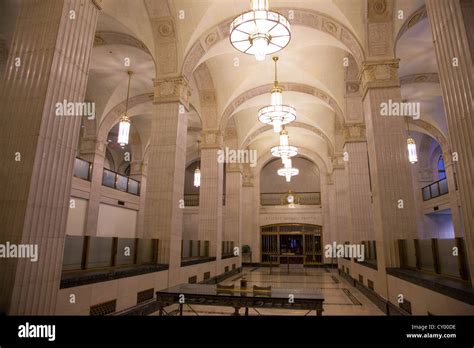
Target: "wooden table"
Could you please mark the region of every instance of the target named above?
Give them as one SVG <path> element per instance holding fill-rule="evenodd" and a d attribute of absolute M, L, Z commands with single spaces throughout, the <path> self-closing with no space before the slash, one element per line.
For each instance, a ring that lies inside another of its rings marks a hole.
<path fill-rule="evenodd" d="M 321 292 L 317 290 L 305 288 L 296 289 L 282 288 L 272 288 L 270 292 L 258 292 L 254 293 L 251 288 L 241 289 L 236 288 L 234 291 L 217 291 L 217 285 L 201 284 L 184 284 L 155 292 L 160 316 L 164 314 L 163 308 L 173 304 L 179 304 L 179 314 L 182 315 L 184 305 L 201 305 L 233 307 L 236 311 L 232 314 L 238 316 L 240 308 L 246 308 L 246 316 L 248 313 L 248 308 L 271 308 L 301 310 L 308 310 L 307 314 L 312 310 L 316 311 L 317 316 L 321 316 L 323 311 L 323 305 L 324 299 Z M 184 303 L 180 303 L 180 299 L 184 299 Z M 292 296 L 293 301 L 289 301 Z"/>

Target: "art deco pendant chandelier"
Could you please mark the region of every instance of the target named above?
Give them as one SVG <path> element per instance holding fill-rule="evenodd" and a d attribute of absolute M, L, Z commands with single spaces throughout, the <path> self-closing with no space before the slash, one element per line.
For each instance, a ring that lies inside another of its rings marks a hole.
<path fill-rule="evenodd" d="M 290 24 L 286 17 L 274 11 L 269 10 L 268 0 L 251 0 L 251 10 L 240 15 L 231 23 L 230 30 L 230 40 L 232 45 L 238 50 L 244 53 L 254 55 L 258 61 L 263 61 L 267 55 L 275 53 L 286 47 L 291 39 Z"/>
<path fill-rule="evenodd" d="M 415 140 L 410 136 L 409 129 L 408 119 L 406 119 L 407 127 L 408 138 L 407 139 L 407 146 L 409 161 L 410 163 L 414 164 L 418 162 L 417 151 Z"/>
<path fill-rule="evenodd" d="M 196 187 L 200 187 L 201 183 L 201 172 L 198 164 L 194 172 L 194 186 Z M 200 142 L 198 139 L 198 155 L 200 155 Z"/>
<path fill-rule="evenodd" d="M 283 105 L 283 98 L 282 94 L 283 90 L 279 85 L 278 81 L 277 68 L 278 57 L 273 57 L 274 62 L 275 66 L 275 79 L 273 88 L 271 90 L 271 105 L 266 106 L 262 108 L 258 111 L 258 117 L 259 121 L 263 123 L 272 125 L 275 132 L 280 133 L 283 125 L 288 124 L 292 122 L 296 119 L 296 111 L 294 107 L 287 105 Z"/>
<path fill-rule="evenodd" d="M 119 125 L 118 139 L 117 141 L 122 147 L 128 144 L 129 140 L 130 127 L 131 125 L 130 119 L 128 116 L 128 106 L 130 90 L 131 77 L 133 73 L 130 71 L 128 71 L 129 78 L 128 83 L 126 106 L 125 112 L 122 114 Z"/>
<path fill-rule="evenodd" d="M 292 162 L 291 158 L 287 160 L 284 165 L 284 168 L 278 169 L 277 173 L 278 173 L 279 176 L 283 176 L 286 178 L 286 182 L 291 182 L 291 177 L 299 174 L 299 170 L 297 168 L 293 168 L 292 166 Z"/>
<path fill-rule="evenodd" d="M 289 139 L 288 132 L 283 128 L 280 134 L 280 145 L 271 148 L 271 152 L 273 156 L 278 157 L 282 159 L 283 164 L 285 164 L 288 159 L 297 155 L 298 151 L 297 147 L 289 145 Z"/>

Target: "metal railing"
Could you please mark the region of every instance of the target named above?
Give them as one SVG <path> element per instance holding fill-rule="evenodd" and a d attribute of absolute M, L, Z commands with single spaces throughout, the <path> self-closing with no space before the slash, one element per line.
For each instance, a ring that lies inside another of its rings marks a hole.
<path fill-rule="evenodd" d="M 434 198 L 447 194 L 449 192 L 448 187 L 448 183 L 446 178 L 444 178 L 444 179 L 436 181 L 431 184 L 426 186 L 421 189 L 422 193 L 423 201 L 427 201 Z"/>
<path fill-rule="evenodd" d="M 76 156 L 75 161 L 73 175 L 78 178 L 89 181 L 91 181 L 92 171 L 92 163 L 77 157 Z"/>
<path fill-rule="evenodd" d="M 398 244 L 400 261 L 400 267 L 408 269 L 417 270 L 458 278 L 466 280 L 469 278 L 465 247 L 463 238 L 458 237 L 453 239 L 429 239 L 423 240 L 419 239 L 409 240 L 398 240 Z M 457 254 L 453 253 L 453 250 L 457 250 Z"/>
<path fill-rule="evenodd" d="M 199 194 L 184 194 L 184 203 L 185 207 L 195 207 L 199 206 Z M 227 195 L 223 194 L 222 203 L 224 207 L 226 204 L 226 196 Z"/>
<path fill-rule="evenodd" d="M 199 206 L 199 194 L 185 194 L 184 197 L 184 203 L 185 207 L 195 207 Z"/>
<path fill-rule="evenodd" d="M 181 256 L 182 260 L 205 258 L 209 257 L 209 241 L 193 240 L 182 240 Z"/>
<path fill-rule="evenodd" d="M 158 264 L 159 239 L 147 239 L 129 238 L 107 237 L 77 236 L 66 236 L 62 270 L 65 271 L 73 271 L 113 267 L 120 266 L 127 266 L 151 264 Z"/>
<path fill-rule="evenodd" d="M 222 241 L 222 256 L 233 256 L 234 254 L 234 241 Z"/>
<path fill-rule="evenodd" d="M 260 202 L 262 206 L 271 206 L 288 205 L 289 203 L 287 199 L 289 192 L 283 192 L 281 193 L 260 193 Z M 293 192 L 290 194 L 294 196 L 294 204 L 299 205 L 321 205 L 321 192 Z"/>
<path fill-rule="evenodd" d="M 108 187 L 124 192 L 130 193 L 136 195 L 140 195 L 140 182 L 123 175 L 117 173 L 104 168 L 102 181 L 102 185 Z"/>

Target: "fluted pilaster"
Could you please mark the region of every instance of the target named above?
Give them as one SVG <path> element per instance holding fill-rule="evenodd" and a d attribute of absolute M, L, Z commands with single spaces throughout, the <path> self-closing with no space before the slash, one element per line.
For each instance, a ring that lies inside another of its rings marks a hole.
<path fill-rule="evenodd" d="M 458 154 L 458 160 L 455 165 L 457 177 L 466 245 L 470 262 L 471 279 L 474 279 L 474 191 L 472 187 L 474 180 L 474 121 L 473 90 L 474 86 L 473 79 L 473 60 L 472 51 L 474 45 L 470 36 L 469 29 L 472 33 L 472 19 L 474 14 L 472 3 L 458 0 L 427 0 L 426 5 L 433 36 L 444 103 L 450 141 L 452 150 Z"/>
<path fill-rule="evenodd" d="M 183 211 L 180 203 L 183 198 L 184 190 L 184 179 L 186 155 L 187 125 L 187 115 L 180 112 L 180 103 L 162 103 L 155 105 L 156 114 L 152 121 L 151 134 L 151 142 L 148 149 L 148 160 L 143 233 L 144 238 L 160 238 L 160 262 L 169 263 L 170 270 L 180 268 L 181 256 L 181 247 Z"/>
<path fill-rule="evenodd" d="M 65 117 L 56 115 L 55 104 L 64 100 L 71 102 L 84 102 L 90 57 L 99 10 L 92 0 L 46 0 L 42 1 L 22 1 L 7 65 L 0 103 L 2 126 L 0 130 L 0 157 L 6 160 L 0 170 L 2 187 L 0 191 L 0 243 L 38 244 L 39 253 L 37 262 L 32 262 L 28 259 L 1 259 L 0 283 L 0 312 L 11 314 L 54 314 L 60 280 L 73 167 L 81 120 L 79 116 Z M 21 161 L 15 161 L 15 154 L 21 154 Z M 75 11 L 75 19 L 70 18 L 70 10 Z M 18 57 L 21 63 L 19 67 L 15 65 Z"/>

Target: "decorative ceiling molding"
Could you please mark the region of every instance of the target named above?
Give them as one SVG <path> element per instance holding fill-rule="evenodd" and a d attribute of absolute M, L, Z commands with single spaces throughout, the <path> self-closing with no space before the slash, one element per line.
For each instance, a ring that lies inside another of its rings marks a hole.
<path fill-rule="evenodd" d="M 303 26 L 324 32 L 334 37 L 344 45 L 354 57 L 359 67 L 364 60 L 364 54 L 362 46 L 350 29 L 335 19 L 323 13 L 307 9 L 283 8 L 277 8 L 283 15 L 288 16 L 290 11 L 293 19 L 290 22 L 292 26 Z M 182 74 L 189 78 L 205 54 L 217 43 L 229 37 L 229 27 L 233 19 L 232 17 L 223 21 L 202 35 L 192 46 L 185 57 L 182 69 Z"/>
<path fill-rule="evenodd" d="M 424 120 L 419 119 L 415 120 L 409 117 L 408 120 L 409 124 L 417 126 L 425 131 L 427 135 L 428 135 L 435 139 L 440 145 L 442 149 L 443 153 L 449 153 L 450 151 L 449 143 L 447 137 L 436 127 L 430 123 Z"/>
<path fill-rule="evenodd" d="M 440 83 L 439 79 L 439 75 L 436 73 L 421 73 L 417 74 L 407 75 L 400 78 L 400 83 L 401 85 L 405 85 L 415 83 L 433 83 L 438 84 Z"/>
<path fill-rule="evenodd" d="M 292 127 L 305 129 L 310 131 L 316 135 L 320 137 L 327 143 L 328 147 L 328 152 L 329 156 L 333 156 L 334 152 L 334 147 L 329 138 L 321 129 L 301 122 L 293 122 L 286 127 L 291 129 Z M 250 144 L 253 141 L 260 135 L 268 131 L 273 129 L 271 125 L 266 125 L 259 128 L 245 138 L 240 148 L 245 150 Z"/>
<path fill-rule="evenodd" d="M 178 54 L 176 26 L 167 0 L 145 0 L 145 6 L 149 16 L 154 40 L 155 42 L 155 51 L 156 61 L 160 63 L 156 66 L 158 79 L 164 76 L 174 75 L 178 74 Z M 189 76 L 185 77 L 189 80 Z"/>
<path fill-rule="evenodd" d="M 407 31 L 418 23 L 427 18 L 427 12 L 426 7 L 424 4 L 413 13 L 407 19 L 403 24 L 398 33 L 394 43 L 394 51 L 396 51 L 397 44 L 399 40 Z"/>
<path fill-rule="evenodd" d="M 94 46 L 96 47 L 106 45 L 122 45 L 134 47 L 143 51 L 151 56 L 152 55 L 147 46 L 141 41 L 130 35 L 122 33 L 111 31 L 100 31 L 96 33 L 94 39 Z"/>
<path fill-rule="evenodd" d="M 313 96 L 328 104 L 336 114 L 336 124 L 344 124 L 344 116 L 342 110 L 335 99 L 325 92 L 315 87 L 306 84 L 287 82 L 281 82 L 280 85 L 286 92 L 299 92 Z M 246 101 L 263 94 L 268 94 L 274 84 L 264 84 L 266 85 L 259 86 L 246 91 L 238 96 L 228 104 L 222 115 L 220 122 L 220 128 L 225 129 L 229 120 L 233 115 L 236 109 Z"/>

